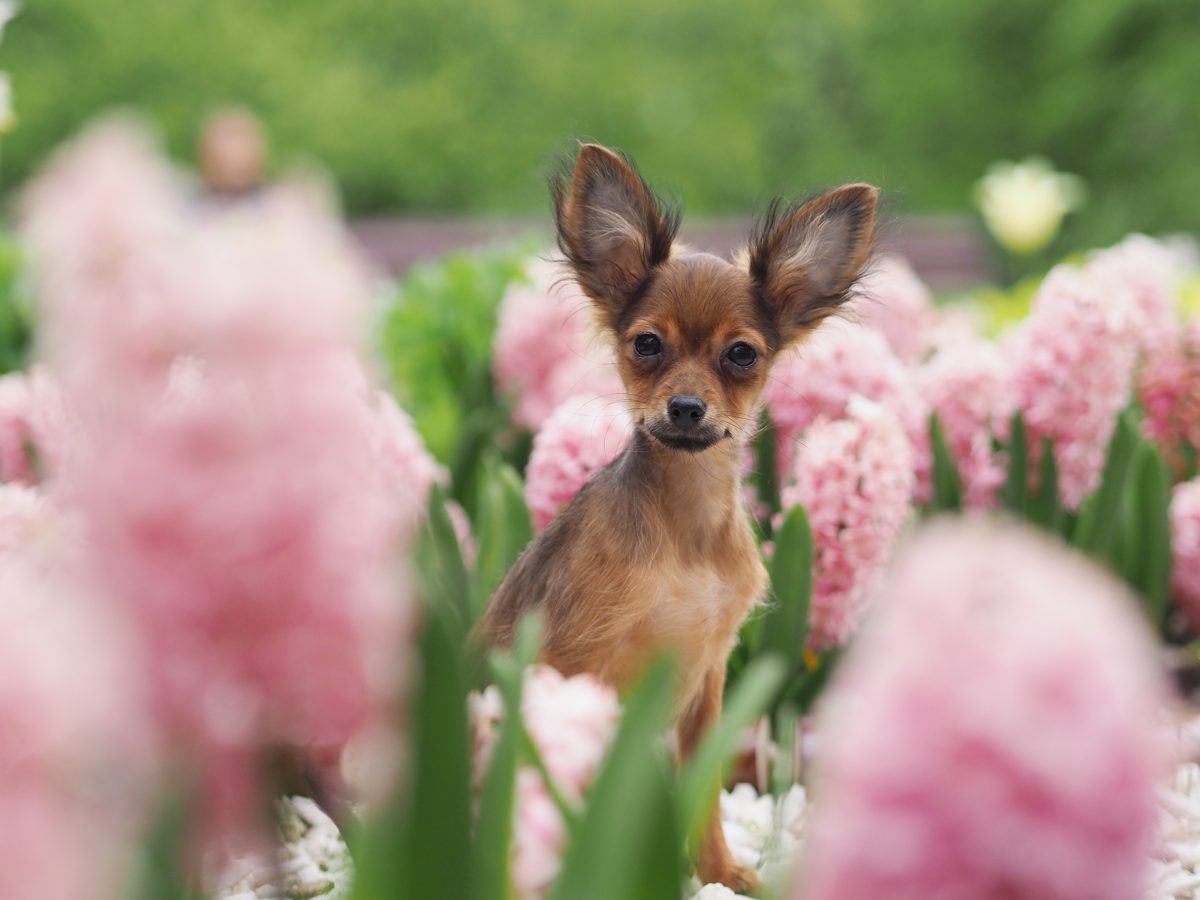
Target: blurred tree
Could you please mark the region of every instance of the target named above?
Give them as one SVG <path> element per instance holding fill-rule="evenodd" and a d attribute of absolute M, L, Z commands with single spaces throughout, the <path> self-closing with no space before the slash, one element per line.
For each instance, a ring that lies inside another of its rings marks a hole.
<path fill-rule="evenodd" d="M 6 184 L 27 175 L 45 153 L 96 111 L 119 103 L 149 109 L 179 153 L 190 154 L 205 114 L 223 103 L 240 103 L 262 114 L 281 159 L 320 159 L 336 173 L 353 210 L 530 211 L 544 208 L 542 177 L 551 155 L 582 135 L 631 151 L 655 182 L 673 186 L 696 211 L 730 212 L 761 204 L 775 189 L 803 190 L 845 179 L 867 179 L 885 185 L 899 211 L 966 210 L 971 186 L 992 160 L 1040 153 L 1089 181 L 1090 202 L 1067 236 L 1077 242 L 1109 241 L 1130 228 L 1157 230 L 1196 227 L 1191 198 L 1200 195 L 1200 123 L 1194 86 L 1200 83 L 1200 7 L 1192 0 L 986 0 L 968 4 L 947 0 L 899 4 L 878 0 L 665 1 L 660 3 L 517 0 L 340 0 L 157 0 L 133 9 L 118 0 L 37 0 L 14 22 L 3 49 L 14 80 L 21 125 L 5 144 Z"/>

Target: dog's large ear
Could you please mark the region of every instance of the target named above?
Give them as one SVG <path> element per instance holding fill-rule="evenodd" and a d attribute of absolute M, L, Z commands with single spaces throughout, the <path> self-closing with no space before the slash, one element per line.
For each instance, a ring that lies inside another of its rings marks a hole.
<path fill-rule="evenodd" d="M 583 291 L 597 303 L 604 323 L 612 327 L 623 309 L 656 266 L 668 259 L 678 226 L 678 215 L 666 209 L 635 169 L 624 157 L 596 144 L 582 144 L 569 177 L 565 172 L 551 183 L 557 229 L 558 244 L 570 264 Z"/>
<path fill-rule="evenodd" d="M 796 342 L 824 319 L 838 310 L 848 300 L 872 253 L 878 189 L 865 183 L 842 186 L 795 207 L 772 204 L 749 246 L 749 270 L 772 311 L 784 345 Z"/>

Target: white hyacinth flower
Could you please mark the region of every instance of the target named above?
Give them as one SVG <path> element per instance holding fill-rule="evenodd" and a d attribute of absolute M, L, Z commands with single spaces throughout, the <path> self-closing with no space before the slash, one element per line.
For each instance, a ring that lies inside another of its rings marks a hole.
<path fill-rule="evenodd" d="M 1083 182 L 1078 176 L 1057 172 L 1046 159 L 1032 157 L 1020 163 L 1005 161 L 994 163 L 975 187 L 975 197 L 988 228 L 1001 244 L 1014 253 L 1027 254 L 1043 249 L 1059 231 L 1063 217 L 1082 203 L 1084 196 Z"/>

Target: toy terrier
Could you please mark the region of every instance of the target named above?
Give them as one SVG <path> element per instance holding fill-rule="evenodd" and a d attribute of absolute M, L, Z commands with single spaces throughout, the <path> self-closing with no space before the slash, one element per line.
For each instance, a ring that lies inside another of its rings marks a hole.
<path fill-rule="evenodd" d="M 558 243 L 579 286 L 590 300 L 601 328 L 612 340 L 634 427 L 631 443 L 609 466 L 595 474 L 548 528 L 524 551 L 498 589 L 479 624 L 482 638 L 492 645 L 508 645 L 522 613 L 536 608 L 544 619 L 543 661 L 567 675 L 588 672 L 620 690 L 630 685 L 649 661 L 666 651 L 676 660 L 679 687 L 675 724 L 678 757 L 686 760 L 720 715 L 727 662 L 743 619 L 765 593 L 767 580 L 742 492 L 742 451 L 757 428 L 760 399 L 775 360 L 846 303 L 871 255 L 878 191 L 868 184 L 848 184 L 799 205 L 772 204 L 735 264 L 676 243 L 679 218 L 654 193 L 628 159 L 599 145 L 583 144 L 573 164 L 551 182 Z M 743 893 L 758 889 L 757 874 L 731 857 L 715 806 L 695 854 L 699 877 Z"/>

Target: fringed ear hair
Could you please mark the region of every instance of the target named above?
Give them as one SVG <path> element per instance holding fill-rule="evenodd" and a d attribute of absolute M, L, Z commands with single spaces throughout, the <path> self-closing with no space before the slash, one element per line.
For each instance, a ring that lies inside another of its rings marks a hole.
<path fill-rule="evenodd" d="M 837 311 L 847 301 L 872 253 L 878 189 L 865 183 L 842 186 L 797 206 L 785 207 L 778 201 L 772 204 L 749 245 L 749 272 L 763 294 L 786 346 L 802 338 L 825 318 Z"/>
<path fill-rule="evenodd" d="M 604 323 L 612 328 L 624 308 L 646 282 L 655 267 L 668 259 L 678 227 L 678 214 L 664 206 L 627 159 L 597 144 L 582 144 L 569 177 L 565 169 L 551 184 L 559 245 L 584 292 L 595 301 Z"/>

